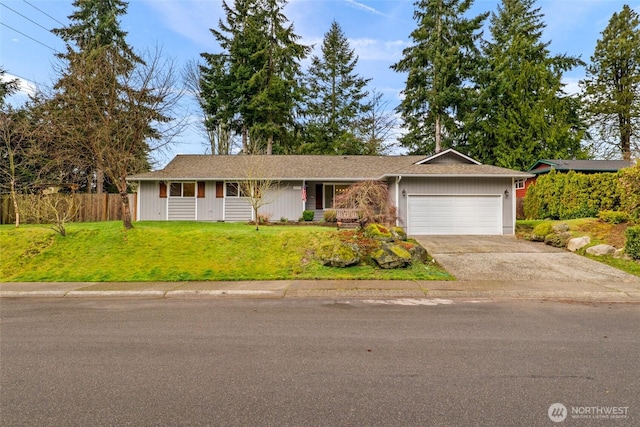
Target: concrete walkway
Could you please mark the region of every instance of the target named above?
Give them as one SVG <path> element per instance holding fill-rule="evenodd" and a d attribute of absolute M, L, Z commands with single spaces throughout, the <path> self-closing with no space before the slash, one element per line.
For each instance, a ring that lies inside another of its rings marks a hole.
<path fill-rule="evenodd" d="M 565 299 L 582 301 L 619 302 L 640 302 L 640 283 L 605 283 L 550 280 L 542 281 L 517 280 L 505 281 L 473 280 L 445 281 L 390 281 L 348 280 L 295 280 L 289 281 L 187 282 L 137 282 L 115 283 L 61 282 L 37 283 L 0 283 L 0 298 L 34 297 L 85 298 L 108 297 L 178 298 L 268 298 L 272 299 L 310 297 L 341 298 L 430 298 L 498 299 L 509 298 L 536 299 Z"/>

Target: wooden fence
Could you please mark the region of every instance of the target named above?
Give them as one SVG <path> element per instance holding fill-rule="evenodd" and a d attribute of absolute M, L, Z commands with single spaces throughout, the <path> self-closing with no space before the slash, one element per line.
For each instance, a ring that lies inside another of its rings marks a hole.
<path fill-rule="evenodd" d="M 122 220 L 121 198 L 119 194 L 76 194 L 80 203 L 78 214 L 74 217 L 73 222 L 86 222 L 109 221 Z M 9 224 L 15 222 L 15 213 L 12 198 L 8 195 L 2 195 L 0 198 L 0 224 Z M 136 219 L 136 194 L 129 194 L 128 196 L 131 209 L 132 219 Z M 32 196 L 19 196 L 22 197 L 34 197 Z"/>

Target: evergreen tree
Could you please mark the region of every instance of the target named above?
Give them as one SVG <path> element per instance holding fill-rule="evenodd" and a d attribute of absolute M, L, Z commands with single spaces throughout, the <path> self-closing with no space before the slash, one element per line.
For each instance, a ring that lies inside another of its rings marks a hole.
<path fill-rule="evenodd" d="M 562 73 L 582 63 L 578 58 L 562 55 L 552 56 L 548 49 L 548 44 L 541 41 L 544 26 L 539 8 L 533 8 L 534 0 L 503 0 L 496 13 L 492 14 L 490 22 L 491 41 L 484 43 L 483 50 L 485 62 L 479 81 L 480 101 L 472 120 L 468 122 L 469 129 L 469 141 L 468 154 L 485 163 L 525 170 L 539 158 L 570 158 L 583 156 L 580 143 L 585 128 L 578 115 L 578 100 L 563 93 Z"/>
<path fill-rule="evenodd" d="M 5 105 L 5 99 L 10 96 L 17 92 L 19 88 L 19 83 L 18 79 L 5 80 L 6 70 L 0 66 L 0 109 L 4 111 Z"/>
<path fill-rule="evenodd" d="M 596 45 L 590 64 L 586 67 L 586 79 L 581 82 L 584 92 L 585 111 L 597 136 L 606 146 L 598 154 L 608 156 L 612 147 L 615 155 L 621 155 L 624 159 L 629 160 L 633 151 L 640 152 L 640 83 L 640 21 L 638 13 L 625 4 L 621 12 L 614 13 Z"/>
<path fill-rule="evenodd" d="M 306 105 L 307 127 L 309 142 L 304 151 L 315 154 L 363 154 L 368 151 L 365 143 L 360 136 L 358 130 L 362 123 L 362 116 L 369 108 L 366 101 L 368 94 L 365 88 L 370 79 L 359 77 L 355 72 L 358 60 L 339 24 L 333 21 L 329 30 L 324 36 L 321 48 L 322 56 L 313 56 L 306 80 L 308 93 Z"/>
<path fill-rule="evenodd" d="M 75 0 L 69 26 L 53 31 L 66 42 L 66 52 L 58 55 L 64 65 L 60 71 L 61 77 L 55 85 L 56 96 L 39 109 L 39 113 L 51 130 L 51 146 L 55 148 L 52 159 L 65 158 L 79 169 L 88 168 L 87 178 L 95 176 L 97 191 L 100 192 L 105 176 L 120 194 L 123 205 L 123 223 L 126 228 L 131 228 L 131 212 L 127 195 L 127 176 L 149 169 L 149 155 L 152 149 L 162 147 L 180 127 L 168 115 L 175 106 L 180 96 L 174 85 L 175 72 L 170 62 L 162 63 L 159 50 L 145 62 L 126 42 L 126 33 L 120 27 L 119 18 L 126 14 L 128 4 L 122 0 Z"/>
<path fill-rule="evenodd" d="M 214 54 L 202 53 L 207 63 L 202 69 L 202 91 L 203 107 L 212 118 L 210 126 L 228 125 L 236 134 L 241 134 L 243 139 L 243 152 L 287 152 L 287 147 L 280 144 L 274 147 L 274 140 L 283 141 L 288 139 L 287 133 L 293 129 L 296 110 L 302 95 L 299 83 L 300 71 L 299 62 L 307 55 L 309 48 L 298 43 L 292 24 L 288 24 L 283 11 L 286 0 L 263 0 L 259 1 L 235 0 L 232 8 L 223 1 L 226 22 L 220 21 L 218 30 L 211 29 L 223 52 Z"/>
<path fill-rule="evenodd" d="M 471 6 L 473 0 L 420 0 L 415 3 L 414 18 L 419 26 L 410 34 L 414 44 L 403 51 L 403 58 L 391 67 L 395 71 L 408 73 L 403 99 L 397 110 L 402 116 L 408 131 L 401 139 L 401 143 L 412 153 L 427 154 L 454 145 L 461 137 L 460 123 L 465 118 L 467 102 L 472 93 L 468 87 L 478 66 L 478 49 L 476 45 L 480 30 L 488 14 L 483 14 L 471 19 L 464 16 Z"/>
<path fill-rule="evenodd" d="M 87 176 L 90 180 L 95 173 L 96 193 L 102 193 L 105 176 L 105 160 L 102 147 L 105 141 L 106 128 L 112 124 L 104 122 L 113 120 L 115 115 L 106 113 L 116 111 L 120 102 L 116 93 L 125 90 L 120 81 L 121 76 L 131 73 L 137 65 L 143 62 L 126 42 L 126 33 L 120 27 L 119 18 L 126 14 L 127 3 L 122 0 L 75 0 L 73 4 L 75 10 L 69 17 L 71 24 L 67 27 L 51 30 L 66 42 L 66 52 L 56 55 L 63 61 L 65 69 L 60 71 L 61 77 L 54 87 L 57 91 L 57 98 L 50 106 L 56 106 L 60 118 L 67 122 L 63 125 L 58 125 L 60 130 L 67 133 L 61 140 L 74 141 L 81 141 L 83 152 L 76 158 L 83 161 L 82 167 L 88 169 Z M 86 187 L 91 191 L 91 184 Z"/>
<path fill-rule="evenodd" d="M 235 0 L 232 8 L 225 0 L 222 4 L 226 21 L 220 20 L 217 29 L 210 30 L 224 52 L 214 54 L 208 53 L 201 54 L 207 64 L 201 68 L 201 106 L 209 118 L 206 125 L 211 133 L 220 128 L 228 128 L 234 133 L 242 136 L 242 151 L 247 153 L 249 130 L 253 123 L 253 118 L 250 113 L 249 104 L 253 94 L 249 92 L 249 80 L 256 73 L 260 66 L 253 56 L 258 49 L 260 41 L 260 33 L 254 18 L 256 14 L 256 2 L 249 0 Z"/>

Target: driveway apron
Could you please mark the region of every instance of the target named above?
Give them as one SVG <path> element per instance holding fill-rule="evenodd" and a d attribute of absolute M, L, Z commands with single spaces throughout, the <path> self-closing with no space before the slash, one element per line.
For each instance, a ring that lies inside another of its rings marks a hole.
<path fill-rule="evenodd" d="M 424 246 L 432 257 L 460 281 L 499 281 L 503 282 L 524 281 L 548 281 L 572 283 L 579 282 L 597 283 L 603 285 L 629 284 L 635 289 L 640 282 L 640 278 L 579 255 L 541 243 L 519 240 L 513 236 L 413 236 L 417 241 Z"/>

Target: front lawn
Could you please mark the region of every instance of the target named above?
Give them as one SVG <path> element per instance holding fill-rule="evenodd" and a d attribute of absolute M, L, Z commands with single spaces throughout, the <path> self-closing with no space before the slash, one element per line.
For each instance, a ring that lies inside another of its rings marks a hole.
<path fill-rule="evenodd" d="M 10 225 L 0 226 L 0 281 L 88 281 L 93 282 L 148 281 L 248 280 L 330 279 L 452 280 L 452 276 L 434 264 L 416 264 L 406 269 L 384 270 L 366 264 L 342 269 L 322 266 L 313 256 L 315 248 L 328 239 L 335 238 L 336 230 L 328 227 L 262 226 L 258 232 L 253 225 L 234 223 L 160 222 L 140 222 L 131 230 L 125 230 L 120 222 L 102 222 L 98 223 L 76 223 L 68 225 L 68 235 L 63 237 L 45 228 L 34 225 L 24 225 L 17 229 Z"/>

